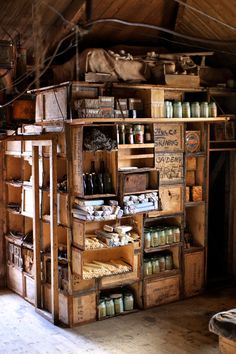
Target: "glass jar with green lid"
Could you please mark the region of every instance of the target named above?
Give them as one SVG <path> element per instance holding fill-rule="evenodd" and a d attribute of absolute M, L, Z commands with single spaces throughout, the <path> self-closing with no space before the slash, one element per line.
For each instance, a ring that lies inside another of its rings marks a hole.
<path fill-rule="evenodd" d="M 130 292 L 128 292 L 124 294 L 124 310 L 127 311 L 132 311 L 134 308 L 134 298 L 132 293 Z"/>
<path fill-rule="evenodd" d="M 101 298 L 99 301 L 98 310 L 98 318 L 100 319 L 106 317 L 106 306 L 105 299 Z"/>
<path fill-rule="evenodd" d="M 115 314 L 115 310 L 114 303 L 113 299 L 111 299 L 110 297 L 105 299 L 106 307 L 106 315 L 109 316 L 114 316 Z"/>
<path fill-rule="evenodd" d="M 144 259 L 144 275 L 151 275 L 152 273 L 152 263 L 150 259 Z"/>

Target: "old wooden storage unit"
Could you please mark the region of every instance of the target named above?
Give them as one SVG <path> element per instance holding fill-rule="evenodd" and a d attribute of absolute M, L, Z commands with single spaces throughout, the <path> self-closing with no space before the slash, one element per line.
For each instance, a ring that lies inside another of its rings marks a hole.
<path fill-rule="evenodd" d="M 144 101 L 144 117 L 135 119 L 125 118 L 90 118 L 69 120 L 68 93 L 77 97 L 95 97 L 103 92 L 103 85 L 72 83 L 68 92 L 68 87 L 52 88 L 63 102 L 63 115 L 53 117 L 56 101 L 51 96 L 51 88 L 39 90 L 36 108 L 41 113 L 36 116 L 37 124 L 49 127 L 61 126 L 62 132 L 29 137 L 15 138 L 8 141 L 5 148 L 5 213 L 6 218 L 5 231 L 7 258 L 7 272 L 8 286 L 40 309 L 50 311 L 54 322 L 60 321 L 71 326 L 98 319 L 97 307 L 100 294 L 127 289 L 133 293 L 135 301 L 135 309 L 155 306 L 197 294 L 204 289 L 206 269 L 207 229 L 208 136 L 210 122 L 224 120 L 225 118 L 199 118 L 163 119 L 164 101 L 173 99 L 184 100 L 191 94 L 197 99 L 200 89 L 169 89 L 165 87 L 147 86 L 131 86 L 114 84 L 112 94 L 118 97 L 138 97 Z M 122 200 L 123 196 L 131 192 L 137 195 L 157 190 L 161 202 L 156 210 L 126 215 L 119 220 L 97 221 L 81 220 L 73 216 L 72 209 L 76 198 L 87 200 L 106 198 Z M 94 127 L 102 127 L 108 130 L 111 137 L 116 140 L 116 132 L 120 124 L 133 125 L 138 123 L 149 126 L 152 138 L 151 142 L 139 144 L 117 144 L 117 147 L 109 151 L 85 151 L 83 147 L 84 132 Z M 123 225 L 133 225 L 139 238 L 136 242 L 123 246 L 93 250 L 84 249 L 86 237 L 106 224 L 110 225 L 116 223 Z M 112 193 L 88 196 L 84 195 L 82 174 L 88 170 L 93 159 L 97 161 L 104 159 L 112 176 Z M 131 267 L 130 272 L 97 278 L 83 279 L 83 264 L 92 260 L 107 261 L 111 259 L 124 259 Z M 176 226 L 181 232 L 178 241 L 152 247 L 145 247 L 145 228 L 156 228 Z M 173 268 L 156 274 L 146 275 L 144 269 L 145 259 L 166 253 L 171 254 L 173 259 Z M 134 174 L 128 171 L 120 172 L 121 168 L 125 169 L 136 166 L 141 177 L 144 172 L 148 174 L 149 184 L 144 189 L 140 186 L 131 190 L 127 186 L 127 176 L 135 181 Z M 185 142 L 186 132 L 197 132 L 200 136 L 200 145 L 196 151 L 189 151 Z M 46 105 L 43 112 L 40 108 L 42 96 L 46 96 Z M 33 238 L 27 243 L 24 236 L 33 231 Z M 59 189 L 65 180 L 67 186 L 63 190 Z M 58 121 L 53 124 L 50 120 L 54 117 Z M 48 111 L 48 107 L 52 107 L 52 113 Z M 31 212 L 36 204 L 36 211 Z"/>

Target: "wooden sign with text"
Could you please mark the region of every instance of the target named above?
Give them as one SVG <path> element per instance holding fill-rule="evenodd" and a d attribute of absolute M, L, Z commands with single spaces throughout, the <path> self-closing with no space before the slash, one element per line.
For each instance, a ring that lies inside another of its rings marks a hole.
<path fill-rule="evenodd" d="M 154 140 L 155 148 L 156 152 L 167 151 L 178 151 L 183 150 L 183 124 L 154 124 Z"/>

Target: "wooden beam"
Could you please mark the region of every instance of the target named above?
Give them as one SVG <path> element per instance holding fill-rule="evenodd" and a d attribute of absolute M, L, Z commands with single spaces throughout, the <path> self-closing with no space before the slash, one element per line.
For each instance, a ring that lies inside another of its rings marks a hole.
<path fill-rule="evenodd" d="M 41 242 L 40 238 L 40 219 L 39 196 L 39 150 L 38 146 L 32 146 L 32 172 L 33 182 L 32 180 L 33 188 L 33 203 L 34 207 L 33 216 L 33 235 L 34 249 L 35 277 L 35 308 L 42 308 L 41 295 L 41 259 L 40 250 L 41 252 L 40 246 Z"/>
<path fill-rule="evenodd" d="M 52 314 L 52 318 L 54 323 L 58 323 L 59 319 L 59 302 L 58 279 L 58 246 L 57 223 L 57 144 L 56 139 L 53 139 L 50 148 L 50 231 L 51 253 L 51 298 Z"/>

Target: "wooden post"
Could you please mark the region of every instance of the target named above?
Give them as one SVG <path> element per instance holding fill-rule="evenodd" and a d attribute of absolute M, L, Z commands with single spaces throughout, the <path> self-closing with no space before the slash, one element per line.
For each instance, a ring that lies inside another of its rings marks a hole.
<path fill-rule="evenodd" d="M 59 303 L 58 280 L 58 247 L 57 224 L 57 162 L 56 164 L 57 158 L 57 144 L 55 139 L 53 139 L 50 146 L 50 231 L 51 253 L 51 295 L 52 315 L 52 319 L 54 323 L 58 322 L 59 318 Z"/>
<path fill-rule="evenodd" d="M 41 270 L 40 263 L 41 265 L 40 252 L 40 220 L 39 197 L 39 146 L 32 146 L 32 166 L 33 188 L 34 209 L 33 214 L 33 228 L 34 250 L 35 274 L 35 308 L 41 308 L 42 305 L 41 300 Z"/>

